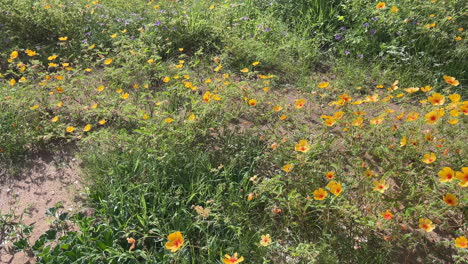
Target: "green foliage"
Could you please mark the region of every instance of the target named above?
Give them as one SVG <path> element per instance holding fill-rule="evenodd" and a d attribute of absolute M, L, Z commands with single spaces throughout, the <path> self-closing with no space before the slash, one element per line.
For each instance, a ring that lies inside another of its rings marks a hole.
<path fill-rule="evenodd" d="M 437 172 L 448 166 L 461 174 L 466 165 L 466 65 L 466 32 L 460 28 L 466 19 L 461 1 L 402 1 L 377 10 L 375 1 L 217 1 L 76 1 L 72 2 L 7 0 L 0 3 L 0 33 L 8 37 L 0 49 L 0 164 L 8 168 L 36 149 L 47 148 L 71 142 L 78 145 L 93 215 L 68 215 L 59 204 L 47 211 L 54 220 L 50 229 L 31 246 L 24 237 L 15 240 L 15 246 L 34 254 L 39 263 L 220 263 L 224 255 L 238 253 L 249 263 L 398 263 L 410 253 L 426 262 L 462 262 L 467 251 L 453 246 L 453 238 L 464 235 L 466 197 L 461 179 L 442 182 Z M 167 235 L 180 230 L 186 241 L 174 254 L 166 249 Z M 425 233 L 417 223 L 420 218 L 430 219 L 438 226 L 435 233 Z M 441 198 L 448 193 L 458 196 L 459 206 L 448 206 Z M 260 244 L 261 235 L 271 234 L 272 243 L 265 247 Z M 423 154 L 436 153 L 437 161 L 422 162 Z M 322 187 L 328 196 L 321 200 L 313 193 Z M 445 82 L 443 75 L 454 76 L 460 84 Z M 296 149 L 301 140 L 307 141 L 307 150 Z M 11 234 L 11 220 L 0 222 Z M 429 99 L 440 91 L 444 102 Z M 430 113 L 437 113 L 440 119 L 431 124 Z M 384 179 L 387 190 L 379 190 L 377 184 Z M 387 210 L 393 213 L 392 219 L 385 219 L 382 214 Z M 324 175 L 333 171 L 335 185 Z"/>

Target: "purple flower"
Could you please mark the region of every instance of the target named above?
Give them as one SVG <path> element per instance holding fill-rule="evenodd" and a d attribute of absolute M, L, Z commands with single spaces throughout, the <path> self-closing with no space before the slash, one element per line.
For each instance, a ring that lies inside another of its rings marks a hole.
<path fill-rule="evenodd" d="M 159 21 L 157 21 L 152 25 L 157 26 L 161 25 L 161 22 Z"/>
<path fill-rule="evenodd" d="M 246 17 L 242 17 L 242 18 L 239 19 L 241 20 L 248 20 L 250 18 Z"/>
<path fill-rule="evenodd" d="M 363 59 L 364 57 L 364 55 L 362 54 L 357 55 L 359 56 L 359 58 Z"/>
<path fill-rule="evenodd" d="M 336 36 L 335 34 L 335 39 L 339 41 L 341 41 L 343 37 L 341 36 L 343 35 L 338 34 Z"/>
<path fill-rule="evenodd" d="M 363 24 L 363 27 L 368 27 L 369 25 L 369 23 L 367 22 Z"/>
<path fill-rule="evenodd" d="M 377 31 L 376 29 L 371 29 L 369 32 L 370 35 L 374 35 Z"/>
<path fill-rule="evenodd" d="M 272 30 L 268 27 L 267 27 L 263 29 L 263 31 L 268 32 L 269 32 Z"/>
<path fill-rule="evenodd" d="M 89 32 L 84 33 L 85 36 L 87 36 L 91 35 L 91 31 Z"/>
<path fill-rule="evenodd" d="M 378 21 L 380 19 L 377 17 L 373 17 L 372 20 L 374 21 Z"/>
<path fill-rule="evenodd" d="M 343 52 L 346 54 L 344 55 L 348 55 L 352 52 L 348 51 Z"/>
<path fill-rule="evenodd" d="M 343 26 L 344 27 L 340 27 L 340 30 L 345 31 L 347 30 L 347 28 Z"/>

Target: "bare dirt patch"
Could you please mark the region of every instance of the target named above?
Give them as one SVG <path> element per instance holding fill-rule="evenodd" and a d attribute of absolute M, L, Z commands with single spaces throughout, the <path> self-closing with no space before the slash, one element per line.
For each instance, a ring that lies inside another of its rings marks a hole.
<path fill-rule="evenodd" d="M 68 155 L 46 154 L 40 154 L 27 164 L 20 175 L 0 184 L 0 214 L 12 214 L 16 217 L 15 222 L 20 222 L 26 225 L 34 225 L 34 228 L 29 238 L 29 243 L 33 244 L 45 231 L 49 230 L 51 220 L 46 214 L 47 209 L 52 207 L 59 202 L 62 202 L 65 211 L 75 212 L 81 209 L 80 196 L 79 192 L 81 188 L 78 163 L 75 159 Z M 24 252 L 15 253 L 10 244 L 2 245 L 3 241 L 0 245 L 0 264 L 6 263 L 13 264 L 35 263 L 35 259 L 26 255 Z"/>

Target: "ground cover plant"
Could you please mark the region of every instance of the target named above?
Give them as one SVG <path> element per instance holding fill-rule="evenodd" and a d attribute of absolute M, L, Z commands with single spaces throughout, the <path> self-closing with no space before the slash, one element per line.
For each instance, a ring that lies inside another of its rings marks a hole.
<path fill-rule="evenodd" d="M 25 238 L 34 227 L 21 225 L 12 215 L 1 211 L 0 242 L 11 241 L 15 250 L 24 250 L 38 263 L 430 263 L 463 263 L 467 256 L 466 189 L 468 185 L 466 116 L 468 112 L 466 85 L 466 4 L 462 1 L 289 1 L 284 0 L 264 1 L 121 1 L 6 0 L 0 3 L 0 31 L 3 37 L 0 53 L 0 182 L 12 181 L 26 160 L 37 151 L 71 149 L 81 164 L 88 207 L 93 208 L 93 214 L 65 212 L 60 203 L 48 210 L 52 227 L 31 244 Z"/>

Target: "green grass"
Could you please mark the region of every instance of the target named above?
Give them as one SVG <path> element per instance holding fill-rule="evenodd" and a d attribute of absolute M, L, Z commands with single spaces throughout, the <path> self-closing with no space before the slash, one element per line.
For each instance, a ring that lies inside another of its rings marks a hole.
<path fill-rule="evenodd" d="M 224 254 L 244 256 L 246 263 L 402 263 L 406 257 L 430 263 L 463 263 L 467 250 L 455 247 L 454 239 L 466 234 L 466 195 L 460 179 L 442 183 L 438 174 L 446 166 L 460 173 L 466 165 L 466 65 L 465 15 L 464 1 L 398 1 L 379 11 L 374 1 L 200 1 L 76 1 L 72 3 L 9 0 L 0 4 L 0 33 L 8 37 L 0 48 L 0 165 L 11 171 L 37 150 L 66 148 L 69 143 L 77 146 L 77 157 L 82 163 L 89 206 L 95 210 L 93 215 L 68 215 L 57 205 L 49 213 L 56 218 L 50 230 L 32 245 L 11 237 L 18 248 L 32 252 L 40 263 L 222 263 Z M 167 235 L 181 231 L 186 241 L 177 253 L 166 250 Z M 324 174 L 333 171 L 343 193 L 335 194 Z M 418 225 L 419 218 L 428 218 L 438 227 L 432 232 L 424 232 Z M 444 108 L 444 115 L 433 125 L 425 115 Z M 441 198 L 449 192 L 458 198 L 458 206 L 448 206 Z M 374 190 L 374 181 L 385 180 L 390 188 L 381 193 Z M 307 140 L 311 148 L 303 153 L 294 149 L 299 140 Z M 313 192 L 319 188 L 327 189 L 328 197 L 315 201 Z M 420 161 L 426 153 L 436 153 L 437 161 L 428 164 Z M 272 242 L 267 248 L 260 244 L 261 235 L 271 234 Z M 429 98 L 440 92 L 446 101 L 438 106 Z M 460 82 L 455 86 L 443 80 L 444 75 L 453 76 Z M 63 228 L 72 221 L 79 227 L 74 232 Z M 391 220 L 384 219 L 382 213 L 388 209 L 395 215 Z M 130 249 L 128 238 L 136 239 L 135 248 Z M 306 99 L 303 107 L 295 105 L 297 99 Z M 415 121 L 408 120 L 408 113 L 419 115 Z M 293 170 L 287 173 L 282 167 L 293 164 Z M 35 56 L 26 55 L 26 49 L 37 51 Z M 365 171 L 373 171 L 374 177 L 364 177 Z M 319 88 L 322 82 L 329 82 L 329 87 Z M 409 87 L 427 87 L 412 92 Z M 398 12 L 391 12 L 392 5 L 398 6 Z"/>

